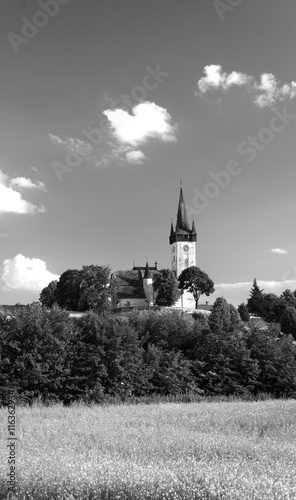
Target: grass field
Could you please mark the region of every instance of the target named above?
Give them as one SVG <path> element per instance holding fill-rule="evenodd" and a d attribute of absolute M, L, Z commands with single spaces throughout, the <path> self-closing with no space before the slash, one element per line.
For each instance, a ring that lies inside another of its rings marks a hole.
<path fill-rule="evenodd" d="M 17 408 L 17 432 L 19 443 L 17 450 L 17 474 L 20 484 L 19 498 L 23 500 L 82 499 L 184 499 L 291 500 L 296 498 L 296 400 L 278 400 L 257 402 L 223 402 L 179 404 L 174 403 L 149 405 L 85 406 L 64 407 L 60 405 L 48 407 L 37 406 Z M 0 411 L 1 421 L 1 448 L 0 463 L 1 479 L 7 474 L 7 409 L 3 407 Z M 0 490 L 1 498 L 8 498 L 3 481 Z"/>

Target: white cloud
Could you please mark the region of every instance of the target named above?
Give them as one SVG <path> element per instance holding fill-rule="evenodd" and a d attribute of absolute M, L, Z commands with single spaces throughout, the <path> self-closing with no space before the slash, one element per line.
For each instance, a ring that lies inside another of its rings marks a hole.
<path fill-rule="evenodd" d="M 24 257 L 22 254 L 19 254 L 12 259 L 8 259 L 3 262 L 2 282 L 3 282 L 6 288 L 14 290 L 25 290 L 38 291 L 47 286 L 50 281 L 59 279 L 59 275 L 53 274 L 46 269 L 46 263 L 40 259 L 32 258 L 32 259 Z"/>
<path fill-rule="evenodd" d="M 134 150 L 126 153 L 126 158 L 129 163 L 136 164 L 142 164 L 143 162 L 146 158 L 145 154 L 142 151 L 138 150 Z"/>
<path fill-rule="evenodd" d="M 52 143 L 62 146 L 66 147 L 66 149 L 77 153 L 81 156 L 87 156 L 91 154 L 93 150 L 92 146 L 88 141 L 82 140 L 78 138 L 72 138 L 72 137 L 65 139 L 67 140 L 62 139 L 58 136 L 57 136 L 50 133 L 48 134 Z"/>
<path fill-rule="evenodd" d="M 177 140 L 175 134 L 177 129 L 176 125 L 171 125 L 171 117 L 167 110 L 159 106 L 152 102 L 143 102 L 133 107 L 131 115 L 125 110 L 118 108 L 113 110 L 109 109 L 103 112 L 110 122 L 112 134 L 121 144 L 128 144 L 132 146 L 136 146 L 154 138 L 164 142 L 172 142 Z"/>
<path fill-rule="evenodd" d="M 233 71 L 232 73 L 228 74 L 222 71 L 222 67 L 219 65 L 209 65 L 204 67 L 204 72 L 206 76 L 202 77 L 198 82 L 198 87 L 201 95 L 210 90 L 218 89 L 228 90 L 232 86 L 241 86 L 246 85 L 249 81 L 251 77 L 240 72 Z"/>
<path fill-rule="evenodd" d="M 10 183 L 7 175 L 5 175 L 0 169 L 0 213 L 12 213 L 25 214 L 44 213 L 46 209 L 42 206 L 39 207 L 36 205 L 23 199 L 21 193 L 15 190 L 9 185 Z"/>
<path fill-rule="evenodd" d="M 38 189 L 46 192 L 46 188 L 43 182 L 40 181 L 34 182 L 29 178 L 22 177 L 19 177 L 11 179 L 10 183 L 10 187 L 13 187 L 21 189 Z"/>
<path fill-rule="evenodd" d="M 260 80 L 258 83 L 253 76 L 234 71 L 228 74 L 227 72 L 223 72 L 221 65 L 207 65 L 204 69 L 205 76 L 200 79 L 197 84 L 200 96 L 203 96 L 210 91 L 216 91 L 221 90 L 225 92 L 231 87 L 236 86 L 241 87 L 245 87 L 250 91 L 255 94 L 254 99 L 254 103 L 261 108 L 274 105 L 277 101 L 281 101 L 285 99 L 292 99 L 296 97 L 296 82 L 294 81 L 280 85 L 275 76 L 271 73 L 265 73 L 260 76 Z"/>
<path fill-rule="evenodd" d="M 271 249 L 272 254 L 273 253 L 282 254 L 287 254 L 287 251 L 284 249 L 278 248 L 275 248 Z"/>

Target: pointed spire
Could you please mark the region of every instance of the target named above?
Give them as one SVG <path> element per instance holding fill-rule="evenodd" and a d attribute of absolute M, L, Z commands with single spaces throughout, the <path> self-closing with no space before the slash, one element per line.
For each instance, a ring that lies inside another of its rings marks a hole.
<path fill-rule="evenodd" d="M 192 225 L 192 232 L 191 230 L 192 234 L 192 235 L 196 235 L 197 234 L 196 231 L 195 226 L 195 222 L 193 218 Z"/>
<path fill-rule="evenodd" d="M 174 236 L 174 233 L 173 222 L 171 218 L 171 224 L 170 237 Z"/>
<path fill-rule="evenodd" d="M 189 223 L 188 219 L 186 206 L 184 200 L 182 185 L 180 187 L 179 205 L 178 206 L 177 218 L 176 231 L 179 230 L 185 230 L 190 231 Z"/>
<path fill-rule="evenodd" d="M 142 279 L 150 279 L 152 277 L 150 271 L 148 263 L 148 260 L 146 263 L 144 278 Z"/>

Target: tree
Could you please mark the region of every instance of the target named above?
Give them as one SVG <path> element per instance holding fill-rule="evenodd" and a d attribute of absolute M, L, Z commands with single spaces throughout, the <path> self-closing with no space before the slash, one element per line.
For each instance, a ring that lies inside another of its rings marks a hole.
<path fill-rule="evenodd" d="M 280 320 L 281 330 L 284 334 L 291 334 L 296 340 L 296 310 L 295 308 L 290 306 L 286 308 L 286 309 L 282 315 Z"/>
<path fill-rule="evenodd" d="M 246 304 L 242 303 L 238 306 L 238 312 L 240 315 L 242 321 L 248 322 L 250 320 L 250 316 L 248 308 Z"/>
<path fill-rule="evenodd" d="M 57 302 L 59 306 L 63 308 L 68 310 L 77 311 L 79 302 L 80 294 L 81 271 L 74 269 L 68 269 L 61 275 L 56 287 L 56 292 Z"/>
<path fill-rule="evenodd" d="M 276 395 L 277 397 L 281 397 L 285 394 L 290 395 L 295 395 L 296 385 L 296 360 L 295 356 L 296 352 L 293 342 L 293 337 L 290 335 L 281 335 L 279 325 L 272 324 L 268 326 L 268 329 L 262 329 L 255 326 L 249 331 L 245 333 L 245 339 L 252 358 L 256 360 L 259 365 L 260 373 L 258 378 L 256 392 L 258 391 Z"/>
<path fill-rule="evenodd" d="M 227 333 L 230 329 L 230 310 L 229 305 L 223 297 L 218 297 L 215 301 L 208 321 L 210 329 L 213 332 L 226 331 Z"/>
<path fill-rule="evenodd" d="M 261 313 L 264 318 L 269 322 L 279 322 L 280 318 L 287 307 L 287 302 L 283 299 L 274 294 L 270 293 L 271 294 L 263 294 L 263 299 L 261 303 L 262 312 Z"/>
<path fill-rule="evenodd" d="M 173 271 L 169 269 L 161 269 L 158 273 L 154 275 L 153 286 L 154 292 L 158 293 L 157 294 L 155 303 L 160 306 L 172 306 L 178 299 L 180 295 L 180 292 L 178 288 L 178 282 Z"/>
<path fill-rule="evenodd" d="M 191 266 L 183 270 L 178 279 L 179 283 L 179 289 L 183 290 L 187 290 L 193 295 L 195 302 L 195 307 L 197 310 L 198 303 L 200 296 L 204 294 L 208 296 L 215 291 L 214 287 L 214 283 L 209 277 L 206 273 L 199 268 L 195 266 Z"/>
<path fill-rule="evenodd" d="M 20 307 L 15 307 L 12 317 L 0 316 L 0 386 L 5 386 L 14 383 L 17 387 L 17 393 L 23 399 L 30 402 L 40 395 L 44 401 L 58 400 L 63 393 L 63 384 L 65 373 L 65 358 L 68 351 L 73 329 L 73 325 L 69 319 L 67 313 L 56 306 L 51 307 L 50 311 L 39 304 Z"/>
<path fill-rule="evenodd" d="M 249 312 L 262 315 L 262 310 L 263 292 L 263 288 L 262 291 L 259 287 L 255 278 L 253 282 L 253 285 L 250 291 L 250 297 L 247 302 L 248 304 L 248 308 Z"/>
<path fill-rule="evenodd" d="M 87 266 L 83 266 L 80 272 L 80 291 L 78 309 L 81 311 L 91 310 L 100 314 L 110 310 L 109 290 L 108 288 L 110 272 L 109 266 L 104 266 L 91 265 Z"/>
<path fill-rule="evenodd" d="M 242 325 L 240 316 L 238 312 L 238 311 L 233 304 L 229 304 L 230 320 L 230 331 L 235 331 L 239 329 Z"/>
<path fill-rule="evenodd" d="M 51 308 L 57 301 L 56 290 L 58 281 L 54 280 L 49 283 L 48 286 L 43 289 L 40 294 L 39 299 L 40 303 L 45 307 Z"/>
<path fill-rule="evenodd" d="M 294 294 L 291 290 L 287 289 L 281 294 L 280 298 L 284 299 L 284 300 L 289 306 L 296 307 L 296 298 Z"/>

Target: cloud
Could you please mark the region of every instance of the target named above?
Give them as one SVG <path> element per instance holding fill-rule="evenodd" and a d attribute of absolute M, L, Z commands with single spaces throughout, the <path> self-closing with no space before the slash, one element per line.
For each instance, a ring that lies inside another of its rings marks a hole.
<path fill-rule="evenodd" d="M 54 274 L 46 269 L 46 263 L 40 259 L 34 258 L 30 259 L 25 257 L 21 254 L 17 254 L 13 259 L 8 259 L 3 262 L 3 270 L 1 279 L 6 288 L 14 290 L 26 290 L 37 291 L 41 290 L 48 285 L 50 281 L 59 279 L 59 275 Z"/>
<path fill-rule="evenodd" d="M 163 142 L 172 142 L 176 141 L 176 134 L 177 126 L 171 124 L 171 117 L 167 110 L 159 106 L 152 102 L 147 101 L 136 105 L 132 109 L 132 115 L 125 110 L 118 108 L 113 110 L 109 109 L 102 112 L 109 120 L 112 134 L 120 144 L 127 144 L 133 147 L 146 142 L 150 139 L 157 139 Z"/>
<path fill-rule="evenodd" d="M 66 145 L 67 143 L 66 141 L 62 140 L 59 136 L 51 134 L 50 132 L 49 134 L 48 134 L 52 142 L 59 145 Z"/>
<path fill-rule="evenodd" d="M 251 77 L 242 73 L 234 71 L 228 75 L 226 72 L 222 72 L 222 67 L 219 65 L 207 65 L 204 69 L 205 76 L 201 78 L 198 82 L 198 87 L 201 95 L 210 90 L 216 90 L 221 89 L 226 91 L 232 86 L 241 86 L 246 85 L 249 81 Z"/>
<path fill-rule="evenodd" d="M 223 71 L 221 65 L 212 65 L 214 64 L 205 66 L 204 71 L 205 75 L 197 83 L 199 94 L 201 97 L 205 96 L 208 92 L 215 91 L 222 91 L 226 92 L 232 87 L 245 87 L 246 89 L 254 94 L 253 100 L 256 105 L 261 108 L 274 105 L 278 101 L 282 101 L 285 99 L 292 99 L 296 97 L 296 82 L 294 81 L 280 85 L 275 76 L 271 73 L 265 73 L 260 76 L 260 80 L 259 82 L 251 75 L 247 75 L 243 73 L 234 71 L 228 74 L 229 73 Z"/>
<path fill-rule="evenodd" d="M 19 177 L 11 179 L 10 183 L 10 187 L 13 187 L 21 189 L 38 189 L 46 192 L 46 188 L 43 182 L 40 181 L 34 182 L 29 178 L 22 177 Z"/>
<path fill-rule="evenodd" d="M 48 134 L 50 138 L 52 143 L 57 144 L 57 145 L 66 147 L 67 150 L 78 153 L 79 155 L 84 157 L 88 156 L 92 153 L 93 149 L 92 145 L 87 141 L 79 139 L 80 138 L 74 138 L 70 137 L 65 140 L 60 138 L 59 136 L 50 133 Z"/>
<path fill-rule="evenodd" d="M 271 249 L 272 254 L 273 253 L 280 254 L 287 254 L 287 251 L 284 249 L 278 248 L 275 248 Z"/>
<path fill-rule="evenodd" d="M 142 151 L 138 150 L 134 150 L 126 153 L 126 158 L 129 163 L 134 164 L 143 164 L 143 160 L 147 159 L 146 158 L 145 154 Z"/>
<path fill-rule="evenodd" d="M 0 213 L 10 213 L 25 214 L 44 213 L 46 209 L 42 206 L 39 207 L 30 202 L 23 199 L 21 193 L 20 193 L 11 187 L 11 180 L 10 182 L 7 175 L 5 175 L 0 169 Z M 30 181 L 30 180 L 23 178 L 15 178 L 18 179 L 24 179 Z"/>

